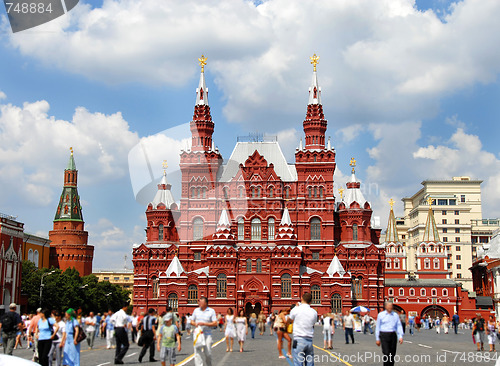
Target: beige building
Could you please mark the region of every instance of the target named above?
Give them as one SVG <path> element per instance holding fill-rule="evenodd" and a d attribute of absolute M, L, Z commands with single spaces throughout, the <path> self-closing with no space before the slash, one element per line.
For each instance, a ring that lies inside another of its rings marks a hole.
<path fill-rule="evenodd" d="M 427 180 L 422 182 L 423 187 L 411 197 L 403 198 L 404 208 L 404 217 L 396 217 L 396 225 L 401 242 L 407 247 L 409 271 L 415 270 L 416 252 L 416 247 L 423 239 L 428 210 L 428 198 L 432 198 L 432 205 L 440 239 L 445 244 L 449 260 L 448 265 L 451 272 L 451 278 L 463 283 L 465 289 L 472 291 L 472 275 L 469 269 L 476 254 L 476 246 L 489 241 L 495 229 L 499 228 L 499 219 L 483 219 L 481 204 L 481 180 L 473 180 L 468 177 L 454 177 L 450 180 Z"/>
<path fill-rule="evenodd" d="M 130 298 L 132 301 L 132 297 L 134 278 L 134 271 L 127 269 L 120 269 L 116 270 L 97 270 L 92 273 L 98 278 L 98 281 L 107 281 L 113 284 L 119 285 L 126 290 L 130 291 Z"/>

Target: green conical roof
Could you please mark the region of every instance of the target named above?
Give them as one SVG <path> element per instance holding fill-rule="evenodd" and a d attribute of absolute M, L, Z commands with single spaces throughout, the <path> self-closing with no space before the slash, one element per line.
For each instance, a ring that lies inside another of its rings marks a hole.
<path fill-rule="evenodd" d="M 54 221 L 83 221 L 82 208 L 81 206 L 77 188 L 75 187 L 64 187 L 60 199 L 55 216 Z"/>
<path fill-rule="evenodd" d="M 73 154 L 72 150 L 70 156 L 66 170 L 76 170 L 76 166 L 73 155 Z"/>

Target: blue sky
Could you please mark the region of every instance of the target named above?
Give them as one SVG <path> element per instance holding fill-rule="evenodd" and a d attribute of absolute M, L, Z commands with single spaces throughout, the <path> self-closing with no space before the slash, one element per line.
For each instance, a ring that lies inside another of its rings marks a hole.
<path fill-rule="evenodd" d="M 338 181 L 343 182 L 351 155 L 358 159 L 357 175 L 365 184 L 374 183 L 378 188 L 365 194 L 385 226 L 389 198 L 397 199 L 415 193 L 423 179 L 468 175 L 483 179 L 484 216 L 498 217 L 500 166 L 497 144 L 500 90 L 498 80 L 500 51 L 496 50 L 500 7 L 495 0 L 484 2 L 480 8 L 475 1 L 405 0 L 340 3 L 326 0 L 306 8 L 300 1 L 271 0 L 255 4 L 247 1 L 209 1 L 204 8 L 193 1 L 136 1 L 83 1 L 68 15 L 33 30 L 12 35 L 3 16 L 0 32 L 0 143 L 0 163 L 1 177 L 0 212 L 17 215 L 29 232 L 45 235 L 51 228 L 69 149 L 73 145 L 80 176 L 80 190 L 90 242 L 96 246 L 95 268 L 120 267 L 133 242 L 143 241 L 145 207 L 136 201 L 130 180 L 127 153 L 141 140 L 152 142 L 156 134 L 190 121 L 200 72 L 196 59 L 202 52 L 208 56 L 207 79 L 212 115 L 216 124 L 215 141 L 226 159 L 231 153 L 237 136 L 259 131 L 277 135 L 290 162 L 301 135 L 311 71 L 308 56 L 315 52 L 322 56 L 318 68 L 328 132 L 337 151 Z M 158 177 L 162 171 L 159 157 L 156 163 Z"/>

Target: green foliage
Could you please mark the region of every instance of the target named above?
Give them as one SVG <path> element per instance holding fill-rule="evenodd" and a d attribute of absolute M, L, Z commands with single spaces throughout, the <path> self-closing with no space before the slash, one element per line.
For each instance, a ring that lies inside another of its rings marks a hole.
<path fill-rule="evenodd" d="M 64 311 L 70 307 L 76 309 L 81 308 L 84 313 L 92 311 L 101 313 L 110 309 L 115 311 L 121 308 L 123 302 L 129 300 L 129 291 L 122 289 L 120 286 L 112 284 L 107 281 L 99 282 L 96 276 L 92 275 L 80 277 L 78 271 L 74 269 L 68 269 L 64 272 L 59 269 L 52 268 L 50 269 L 39 269 L 32 263 L 28 261 L 23 261 L 22 270 L 21 292 L 28 297 L 28 311 L 33 312 L 40 306 L 40 287 L 42 275 L 44 275 L 43 281 L 42 308 L 57 309 Z M 53 271 L 55 271 L 51 274 L 47 274 Z"/>

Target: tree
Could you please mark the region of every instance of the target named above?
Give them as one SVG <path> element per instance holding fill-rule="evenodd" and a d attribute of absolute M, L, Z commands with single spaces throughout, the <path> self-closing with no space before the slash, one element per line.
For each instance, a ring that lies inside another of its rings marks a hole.
<path fill-rule="evenodd" d="M 52 268 L 50 269 L 39 269 L 32 263 L 28 261 L 24 261 L 22 267 L 21 293 L 28 297 L 28 311 L 33 312 L 40 306 L 40 287 L 42 275 L 45 274 L 43 282 L 42 299 L 41 303 L 43 308 L 65 310 L 71 307 L 75 309 L 81 308 L 84 313 L 91 311 L 98 312 L 103 312 L 109 309 L 118 310 L 124 302 L 129 300 L 129 291 L 125 290 L 118 285 L 112 284 L 107 281 L 99 282 L 96 276 L 92 275 L 81 277 L 76 269 L 68 269 L 64 272 L 59 269 Z M 55 273 L 48 275 L 52 270 Z"/>

